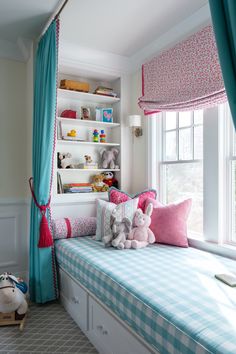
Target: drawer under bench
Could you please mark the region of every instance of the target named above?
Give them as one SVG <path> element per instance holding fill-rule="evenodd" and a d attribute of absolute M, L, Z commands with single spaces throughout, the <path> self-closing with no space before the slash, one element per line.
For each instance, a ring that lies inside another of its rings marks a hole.
<path fill-rule="evenodd" d="M 137 335 L 121 320 L 105 306 L 92 294 L 76 280 L 60 267 L 59 271 L 60 279 L 60 293 L 61 301 L 66 310 L 93 344 L 99 352 L 101 354 L 160 354 L 151 348 L 144 342 L 144 340 Z"/>

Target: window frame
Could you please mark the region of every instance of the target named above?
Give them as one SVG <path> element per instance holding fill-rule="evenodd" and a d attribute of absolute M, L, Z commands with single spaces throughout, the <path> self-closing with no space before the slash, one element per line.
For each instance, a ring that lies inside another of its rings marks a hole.
<path fill-rule="evenodd" d="M 232 196 L 228 181 L 231 173 L 229 169 L 230 158 L 229 151 L 232 151 L 232 143 L 229 137 L 229 133 L 233 131 L 233 125 L 230 121 L 228 107 L 224 104 L 217 107 L 208 108 L 204 113 L 207 111 L 207 119 L 203 119 L 203 132 L 204 146 L 203 154 L 204 174 L 204 195 L 208 187 L 208 198 L 204 198 L 204 220 L 207 218 L 208 222 L 204 223 L 204 239 L 196 239 L 194 234 L 189 234 L 189 242 L 191 246 L 232 258 L 236 260 L 236 254 L 235 249 L 236 243 L 229 242 L 229 229 L 232 225 L 229 221 L 229 201 Z M 157 188 L 159 192 L 159 197 L 160 201 L 164 201 L 163 189 L 162 185 L 164 178 L 161 166 L 163 154 L 163 136 L 162 131 L 163 117 L 163 113 L 159 112 L 149 116 L 147 120 L 147 149 L 148 153 L 147 168 L 148 186 L 152 188 Z M 220 153 L 212 160 L 211 153 L 214 149 Z M 216 180 L 212 185 L 212 174 Z M 188 160 L 180 160 L 181 164 Z M 222 144 L 222 139 L 228 143 Z M 156 146 L 158 141 L 162 143 Z M 236 160 L 236 155 L 233 159 Z M 206 154 L 208 155 L 207 161 Z"/>

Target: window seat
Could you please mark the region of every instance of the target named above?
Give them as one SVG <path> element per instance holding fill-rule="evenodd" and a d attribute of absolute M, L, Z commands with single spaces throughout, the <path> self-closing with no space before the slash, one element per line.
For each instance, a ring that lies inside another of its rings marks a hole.
<path fill-rule="evenodd" d="M 60 267 L 64 269 L 82 284 L 148 343 L 162 354 L 199 354 L 203 353 L 236 354 L 236 288 L 231 288 L 214 278 L 215 273 L 236 272 L 236 262 L 229 259 L 192 248 L 180 248 L 156 244 L 140 250 L 127 250 L 121 251 L 110 248 L 104 248 L 101 242 L 95 241 L 88 237 L 74 239 L 60 240 L 55 242 L 57 260 Z"/>

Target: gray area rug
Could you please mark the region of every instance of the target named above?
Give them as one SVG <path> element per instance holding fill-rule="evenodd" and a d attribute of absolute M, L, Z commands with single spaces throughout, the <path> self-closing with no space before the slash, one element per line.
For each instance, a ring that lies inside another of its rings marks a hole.
<path fill-rule="evenodd" d="M 94 347 L 83 333 L 59 303 L 53 303 L 45 305 L 31 305 L 29 314 L 26 320 L 25 327 L 21 333 L 19 330 L 19 326 L 8 326 L 0 327 L 0 354 L 14 353 L 16 354 L 31 353 L 69 353 L 92 354 L 96 354 L 98 353 Z"/>

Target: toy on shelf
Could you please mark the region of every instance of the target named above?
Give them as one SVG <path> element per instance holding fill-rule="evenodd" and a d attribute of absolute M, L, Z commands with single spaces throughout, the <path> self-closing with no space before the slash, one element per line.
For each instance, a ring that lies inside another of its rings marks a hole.
<path fill-rule="evenodd" d="M 109 187 L 113 187 L 111 186 L 118 188 L 118 181 L 114 176 L 114 174 L 110 171 L 106 171 L 104 172 L 103 173 L 104 177 L 103 182 L 109 186 Z"/>
<path fill-rule="evenodd" d="M 9 273 L 3 273 L 0 277 L 0 326 L 4 325 L 8 325 L 19 324 L 21 331 L 23 329 L 27 311 L 28 309 L 28 305 L 26 299 L 27 286 L 22 279 L 16 277 Z"/>
<path fill-rule="evenodd" d="M 76 119 L 77 112 L 72 110 L 64 110 L 61 114 L 60 116 L 64 118 L 75 119 Z"/>
<path fill-rule="evenodd" d="M 106 135 L 104 130 L 101 130 L 100 137 L 100 142 L 102 143 L 106 143 Z"/>
<path fill-rule="evenodd" d="M 119 165 L 117 165 L 116 160 L 119 154 L 119 150 L 115 148 L 111 148 L 110 150 L 103 148 L 100 152 L 100 153 L 102 160 L 102 168 L 105 169 L 119 169 Z"/>
<path fill-rule="evenodd" d="M 97 129 L 96 128 L 93 132 L 93 142 L 99 142 L 99 133 Z"/>
<path fill-rule="evenodd" d="M 65 79 L 60 81 L 60 88 L 63 89 L 71 90 L 76 91 L 84 92 L 88 93 L 90 88 L 89 84 L 85 82 L 81 82 L 72 80 L 65 80 Z"/>
<path fill-rule="evenodd" d="M 85 159 L 85 163 L 83 164 L 81 164 L 81 168 L 86 169 L 98 169 L 98 165 L 95 161 L 94 163 L 90 155 L 86 155 L 84 157 Z"/>
<path fill-rule="evenodd" d="M 90 120 L 90 109 L 87 107 L 81 107 L 81 120 Z"/>
<path fill-rule="evenodd" d="M 93 182 L 92 184 L 93 192 L 104 192 L 108 191 L 109 187 L 103 182 L 104 178 L 104 175 L 102 174 L 97 175 L 93 176 Z"/>
<path fill-rule="evenodd" d="M 66 136 L 75 138 L 77 135 L 77 134 L 76 130 L 72 129 L 71 131 L 66 134 L 68 135 Z"/>
<path fill-rule="evenodd" d="M 72 155 L 69 153 L 64 154 L 59 152 L 57 154 L 57 167 L 59 168 L 66 169 L 71 168 L 75 168 L 75 166 L 73 162 Z"/>

